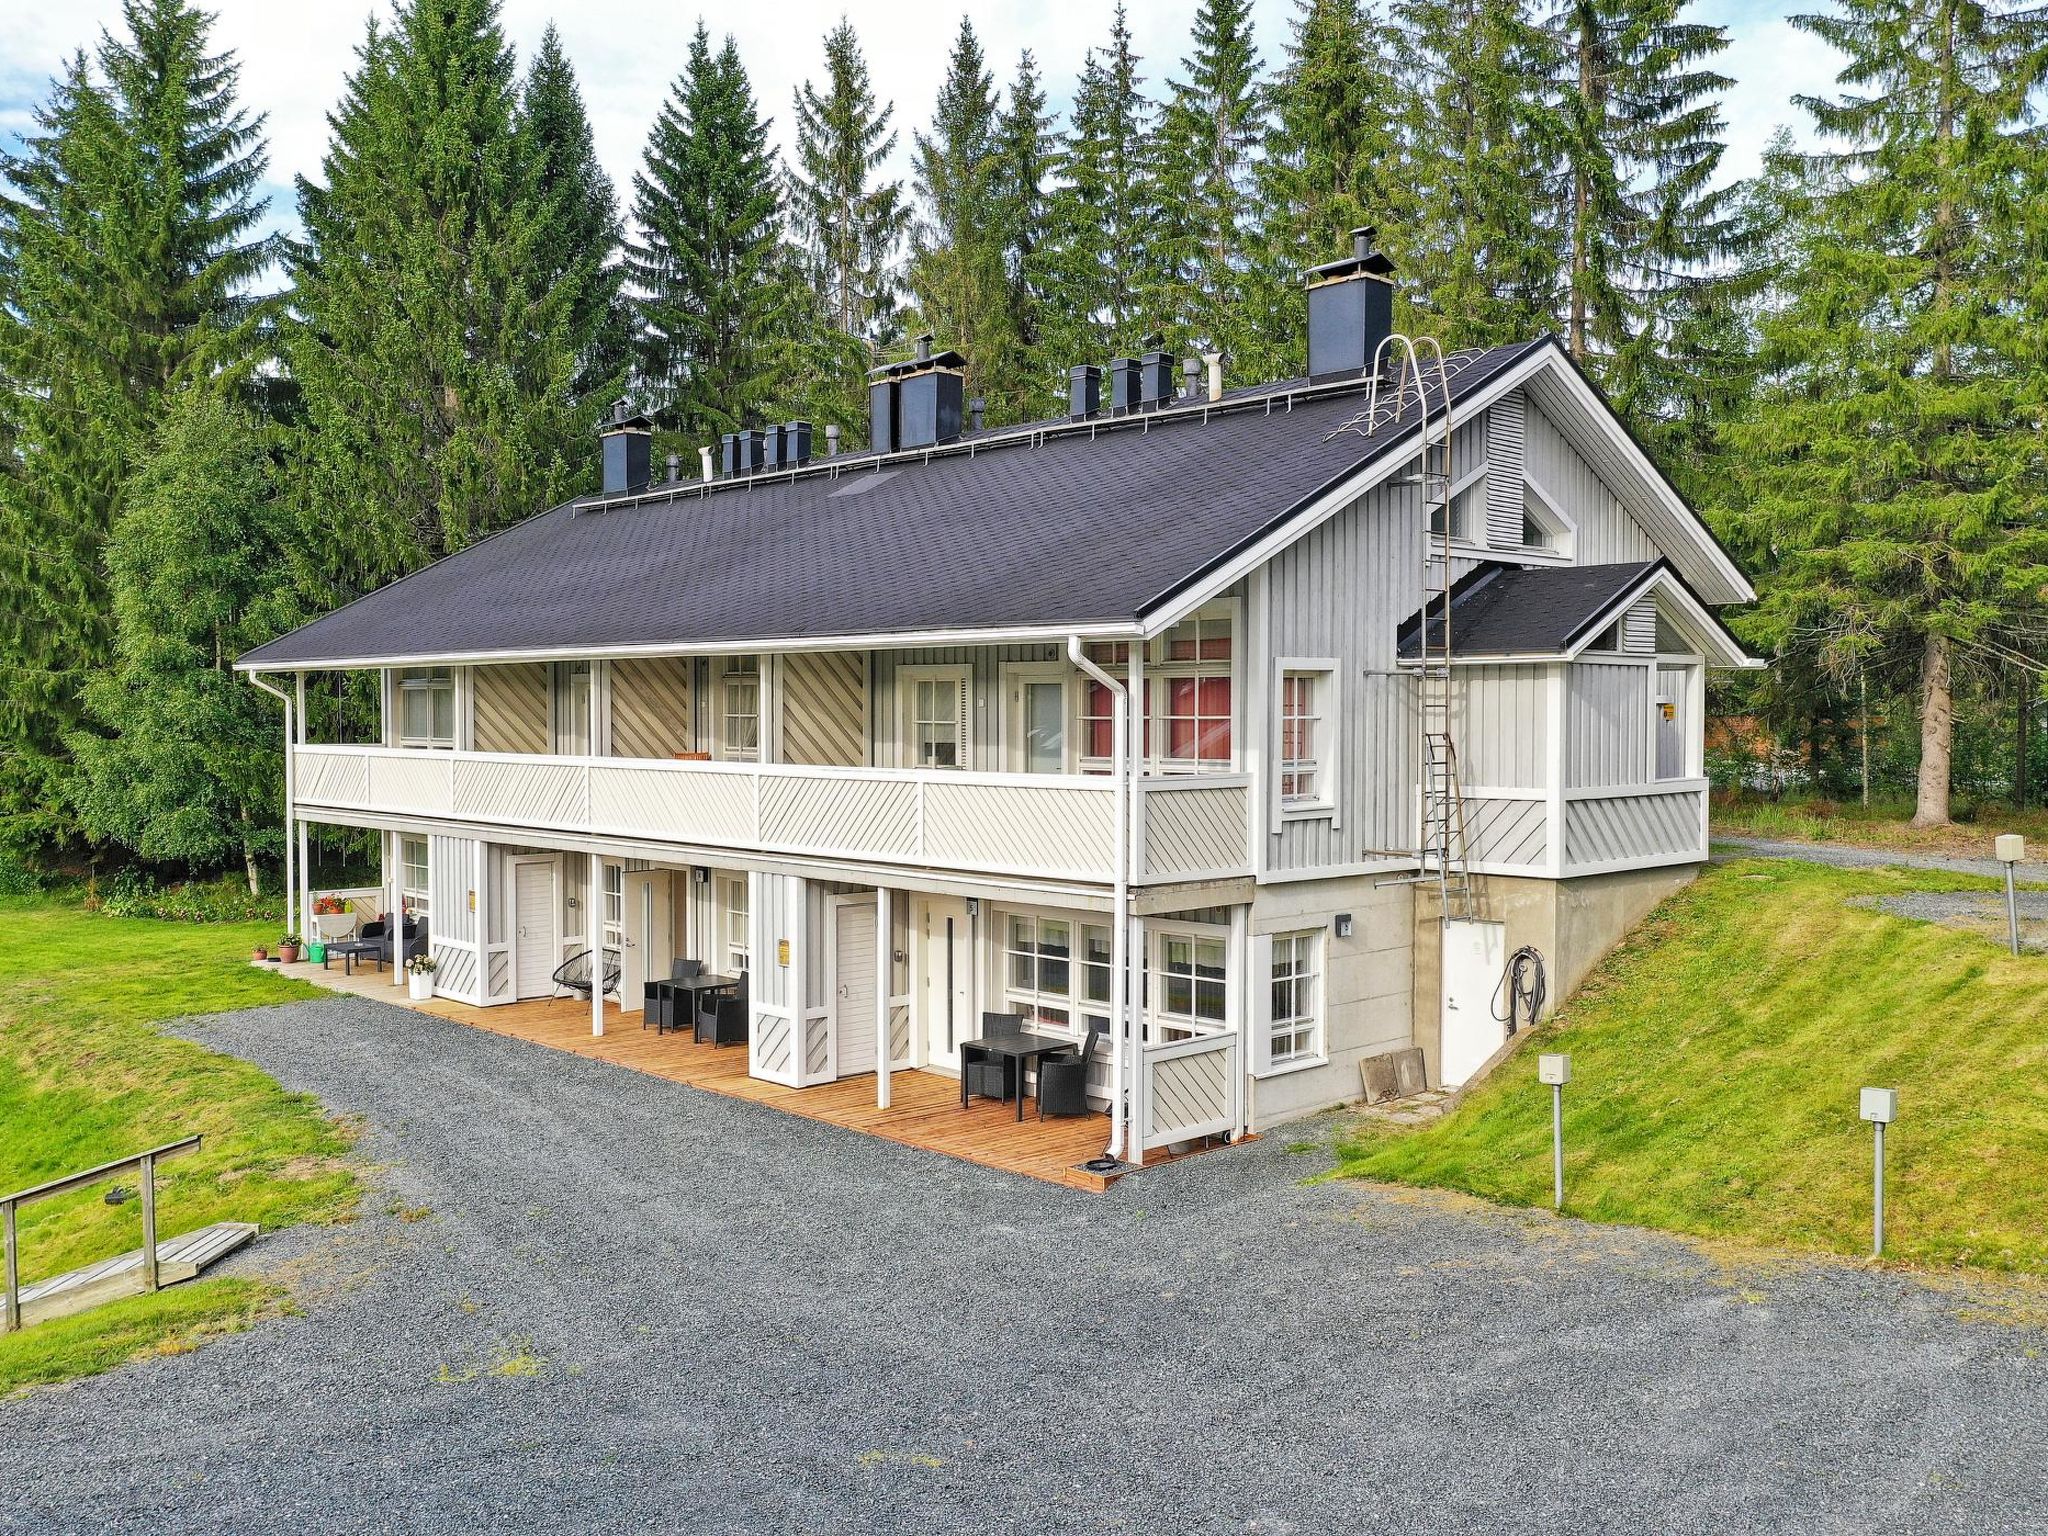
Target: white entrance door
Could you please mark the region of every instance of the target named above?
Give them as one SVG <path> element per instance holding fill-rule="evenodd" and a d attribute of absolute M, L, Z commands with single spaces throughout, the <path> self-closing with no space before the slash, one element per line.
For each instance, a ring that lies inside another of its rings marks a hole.
<path fill-rule="evenodd" d="M 931 896 L 920 900 L 913 924 L 918 952 L 918 1003 L 923 1022 L 926 1061 L 937 1066 L 958 1067 L 960 1042 L 976 1038 L 980 1032 L 972 1011 L 973 949 L 971 923 L 964 900 Z"/>
<path fill-rule="evenodd" d="M 1463 1084 L 1505 1041 L 1505 1024 L 1493 1014 L 1493 998 L 1503 973 L 1505 929 L 1502 923 L 1448 918 L 1442 922 L 1442 989 L 1440 1075 L 1445 1087 Z"/>
<path fill-rule="evenodd" d="M 553 991 L 552 975 L 561 962 L 560 910 L 557 861 L 552 858 L 527 858 L 514 860 L 514 944 L 515 996 L 521 999 L 546 996 Z"/>
<path fill-rule="evenodd" d="M 644 982 L 668 976 L 672 965 L 671 872 L 666 869 L 625 873 L 623 882 L 621 1007 L 628 1012 L 644 1007 Z"/>
<path fill-rule="evenodd" d="M 839 898 L 834 905 L 834 928 L 832 954 L 832 990 L 836 1047 L 836 1076 L 845 1077 L 876 1071 L 877 1009 L 877 908 L 872 896 Z"/>
<path fill-rule="evenodd" d="M 1012 772 L 1057 774 L 1068 772 L 1068 689 L 1066 671 L 1059 666 L 1009 666 L 1004 669 L 1006 714 L 1004 723 L 1006 767 Z"/>

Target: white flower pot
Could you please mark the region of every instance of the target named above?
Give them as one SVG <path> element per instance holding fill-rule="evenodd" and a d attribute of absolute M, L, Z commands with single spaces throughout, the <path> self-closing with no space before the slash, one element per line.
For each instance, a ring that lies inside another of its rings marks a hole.
<path fill-rule="evenodd" d="M 434 978 L 432 973 L 411 972 L 407 974 L 410 999 L 417 1001 L 430 1000 L 434 994 Z"/>

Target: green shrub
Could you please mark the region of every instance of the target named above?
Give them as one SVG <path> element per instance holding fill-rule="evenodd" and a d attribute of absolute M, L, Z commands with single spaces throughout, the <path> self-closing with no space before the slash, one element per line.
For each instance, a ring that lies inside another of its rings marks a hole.
<path fill-rule="evenodd" d="M 273 893 L 251 896 L 244 881 L 229 876 L 206 882 L 189 881 L 162 886 L 148 873 L 130 868 L 119 871 L 100 889 L 98 909 L 109 916 L 203 923 L 223 923 L 270 919 L 282 921 L 282 899 Z"/>

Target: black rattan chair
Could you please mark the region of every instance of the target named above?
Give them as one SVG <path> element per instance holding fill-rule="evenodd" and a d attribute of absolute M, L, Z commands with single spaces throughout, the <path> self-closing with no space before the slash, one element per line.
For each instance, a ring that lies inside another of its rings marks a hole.
<path fill-rule="evenodd" d="M 709 1043 L 715 1047 L 730 1044 L 746 1044 L 748 1040 L 748 1005 L 739 998 L 725 997 L 718 999 L 714 1010 L 708 1015 L 700 1015 L 694 1037 L 697 1043 Z"/>
<path fill-rule="evenodd" d="M 1078 1054 L 1064 1052 L 1041 1060 L 1037 1076 L 1037 1099 L 1038 1115 L 1041 1120 L 1049 1113 L 1055 1116 L 1079 1116 L 1089 1112 L 1086 1090 L 1089 1064 L 1098 1041 L 1107 1033 L 1106 1026 L 1098 1021 L 1091 1024 Z"/>

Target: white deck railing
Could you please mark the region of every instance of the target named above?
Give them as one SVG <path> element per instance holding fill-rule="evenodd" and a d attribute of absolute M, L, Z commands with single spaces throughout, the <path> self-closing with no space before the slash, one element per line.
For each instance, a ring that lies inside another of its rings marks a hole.
<path fill-rule="evenodd" d="M 1233 1032 L 1200 1036 L 1144 1046 L 1138 1097 L 1141 1147 L 1147 1151 L 1173 1143 L 1234 1131 L 1242 1124 L 1244 1074 L 1240 1067 L 1240 1038 Z"/>
<path fill-rule="evenodd" d="M 964 871 L 1101 882 L 1114 879 L 1117 801 L 1113 784 L 1100 777 L 963 773 L 438 751 L 402 748 L 309 745 L 294 749 L 296 798 L 302 810 L 410 817 L 512 831 L 553 831 L 666 843 Z M 1140 824 L 1147 829 L 1139 878 L 1157 882 L 1223 872 L 1216 861 L 1235 857 L 1228 869 L 1246 868 L 1248 785 L 1239 778 L 1174 780 L 1146 787 Z"/>

